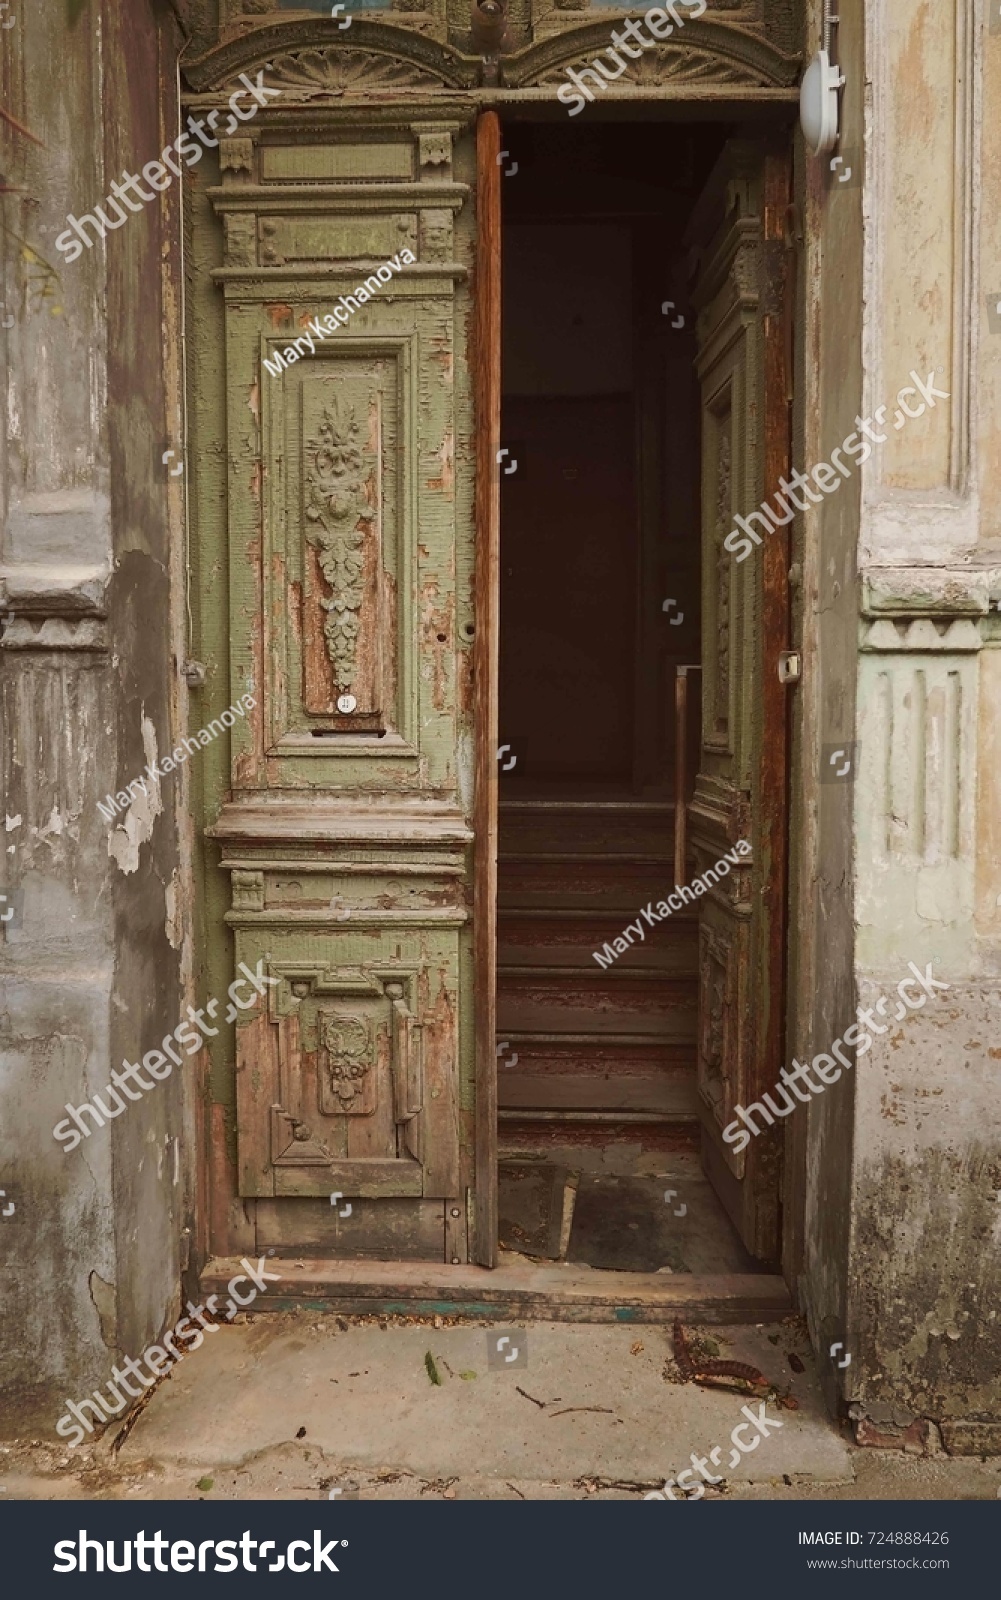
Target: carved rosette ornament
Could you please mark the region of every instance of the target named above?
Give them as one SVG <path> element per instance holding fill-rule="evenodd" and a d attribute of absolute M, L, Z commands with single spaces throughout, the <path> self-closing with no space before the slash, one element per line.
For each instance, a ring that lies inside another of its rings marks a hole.
<path fill-rule="evenodd" d="M 447 86 L 444 77 L 413 62 L 395 58 L 389 51 L 379 52 L 339 46 L 335 49 L 320 47 L 308 47 L 276 54 L 268 73 L 268 83 L 287 91 L 324 91 L 338 96 L 358 90 L 394 88 L 439 88 Z"/>
<path fill-rule="evenodd" d="M 709 50 L 679 45 L 663 45 L 647 51 L 637 61 L 629 61 L 621 76 L 617 75 L 611 91 L 627 85 L 640 88 L 657 87 L 666 84 L 714 83 L 750 87 L 764 87 L 760 72 L 737 61 L 729 60 Z M 538 74 L 536 81 L 542 85 L 567 83 L 566 66 L 561 64 Z M 574 65 L 591 65 L 583 52 Z M 602 47 L 591 48 L 591 58 L 602 55 Z"/>
<path fill-rule="evenodd" d="M 320 601 L 325 612 L 324 636 L 337 687 L 345 691 L 351 688 L 355 675 L 361 606 L 364 599 L 365 527 L 374 515 L 366 491 L 366 472 L 361 442 L 361 425 L 351 403 L 334 399 L 324 410 L 316 435 L 307 441 L 306 499 L 307 539 L 317 549 L 320 567 L 331 591 L 330 598 Z"/>

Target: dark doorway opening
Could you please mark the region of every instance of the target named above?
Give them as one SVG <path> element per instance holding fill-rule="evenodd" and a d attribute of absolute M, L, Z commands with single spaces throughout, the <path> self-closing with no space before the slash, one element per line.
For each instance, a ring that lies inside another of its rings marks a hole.
<path fill-rule="evenodd" d="M 674 889 L 675 671 L 700 662 L 700 452 L 695 330 L 682 240 L 690 215 L 729 131 L 719 126 L 593 124 L 517 126 L 518 173 L 504 184 L 500 692 L 498 936 L 498 1075 L 501 1247 L 537 1259 L 564 1259 L 609 1269 L 726 1274 L 762 1270 L 741 1245 L 701 1168 L 696 1093 L 699 926 L 691 909 L 650 926 L 640 910 Z"/>

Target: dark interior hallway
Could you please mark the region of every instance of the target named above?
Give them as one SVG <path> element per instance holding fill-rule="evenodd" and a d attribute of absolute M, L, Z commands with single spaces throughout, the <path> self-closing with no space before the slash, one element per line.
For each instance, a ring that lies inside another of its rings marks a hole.
<path fill-rule="evenodd" d="M 520 1239 L 535 1208 L 560 1211 L 563 1171 L 578 1183 L 572 1255 L 608 1267 L 630 1263 L 696 1271 L 660 1232 L 666 1213 L 660 1174 L 679 1164 L 704 1196 L 703 1215 L 684 1232 L 730 1231 L 699 1169 L 695 1078 L 698 936 L 694 912 L 677 912 L 609 963 L 594 957 L 674 885 L 674 668 L 700 661 L 697 401 L 694 332 L 680 242 L 690 209 L 718 150 L 719 130 L 661 126 L 573 129 L 573 157 L 563 128 L 518 127 L 519 176 L 505 188 L 503 355 L 505 474 L 502 480 L 501 716 L 500 815 L 498 1020 L 502 1211 Z M 536 1184 L 525 1161 L 547 1155 L 559 1163 L 553 1180 Z M 599 1203 L 590 1222 L 590 1185 L 615 1182 L 616 1206 Z M 749 1260 L 734 1239 L 732 1262 L 715 1270 L 747 1270 Z M 637 1232 L 648 1242 L 636 1257 Z"/>

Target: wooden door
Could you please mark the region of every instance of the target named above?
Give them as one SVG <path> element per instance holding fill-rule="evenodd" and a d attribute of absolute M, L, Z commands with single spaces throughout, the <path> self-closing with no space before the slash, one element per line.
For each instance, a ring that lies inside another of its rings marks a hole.
<path fill-rule="evenodd" d="M 270 979 L 258 1003 L 222 1022 L 214 1050 L 211 1096 L 236 1123 L 235 1195 L 258 1201 L 257 1217 L 293 1245 L 300 1220 L 312 1243 L 335 1253 L 340 1236 L 330 1194 L 359 1199 L 350 1224 L 352 1253 L 393 1256 L 400 1238 L 414 1256 L 467 1260 L 467 1221 L 475 1212 L 471 919 L 474 464 L 470 281 L 475 264 L 475 139 L 457 122 L 415 112 L 399 121 L 283 103 L 281 115 L 266 108 L 241 137 L 220 141 L 218 182 L 193 201 L 191 403 L 198 417 L 199 456 L 193 479 L 199 653 L 209 673 L 199 710 L 206 721 L 246 694 L 253 703 L 229 730 L 230 761 L 205 759 L 205 968 L 212 993 L 223 993 L 242 963 Z"/>
<path fill-rule="evenodd" d="M 693 213 L 688 239 L 699 260 L 694 291 L 702 422 L 703 724 L 700 766 L 688 815 L 688 881 L 713 873 L 704 890 L 698 885 L 700 963 L 697 1074 L 704 1165 L 749 1251 L 771 1261 L 779 1255 L 782 1125 L 778 1118 L 751 1113 L 758 1132 L 745 1139 L 737 1107 L 748 1109 L 778 1082 L 783 1065 L 783 984 L 786 888 L 787 756 L 787 689 L 779 679 L 779 656 L 788 644 L 788 526 L 745 546 L 733 518 L 753 512 L 779 489 L 779 477 L 790 469 L 787 355 L 788 257 L 783 241 L 791 193 L 788 151 L 736 140 L 726 146 Z"/>
<path fill-rule="evenodd" d="M 475 604 L 474 702 L 475 716 L 474 905 L 475 1129 L 476 1200 L 472 1258 L 482 1266 L 495 1267 L 498 1249 L 496 1020 L 498 795 L 497 790 L 500 552 L 500 497 L 501 287 L 500 122 L 495 112 L 481 114 L 477 127 L 477 215 L 475 344 L 476 471 L 474 600 Z"/>

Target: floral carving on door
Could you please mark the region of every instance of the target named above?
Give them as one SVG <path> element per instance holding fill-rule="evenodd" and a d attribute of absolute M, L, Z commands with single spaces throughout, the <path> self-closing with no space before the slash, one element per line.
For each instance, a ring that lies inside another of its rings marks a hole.
<path fill-rule="evenodd" d="M 368 500 L 366 467 L 361 442 L 361 425 L 352 404 L 334 399 L 324 408 L 317 432 L 307 443 L 306 501 L 307 539 L 317 548 L 320 567 L 332 594 L 320 602 L 325 612 L 324 635 L 337 686 L 343 691 L 350 690 L 356 675 L 357 649 L 365 587 L 365 526 L 376 515 Z"/>

